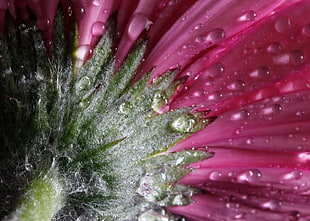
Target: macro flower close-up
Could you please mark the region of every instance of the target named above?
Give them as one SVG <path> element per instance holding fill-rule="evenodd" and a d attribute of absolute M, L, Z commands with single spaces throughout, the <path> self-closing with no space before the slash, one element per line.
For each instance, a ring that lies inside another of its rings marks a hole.
<path fill-rule="evenodd" d="M 310 0 L 46 0 L 0 0 L 0 219 L 4 221 L 54 221 L 119 220 L 128 221 L 308 221 L 310 217 Z"/>

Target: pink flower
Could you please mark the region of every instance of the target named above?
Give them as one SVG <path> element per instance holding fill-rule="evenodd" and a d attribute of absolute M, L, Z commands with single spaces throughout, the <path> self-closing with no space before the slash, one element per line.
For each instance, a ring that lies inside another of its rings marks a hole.
<path fill-rule="evenodd" d="M 64 13 L 64 21 L 67 28 L 76 20 L 78 34 L 75 67 L 80 68 L 90 58 L 97 43 L 107 30 L 110 16 L 116 15 L 115 34 L 115 54 L 116 60 L 115 71 L 119 68 L 136 42 L 141 39 L 148 39 L 145 55 L 132 82 L 135 82 L 152 70 L 150 83 L 169 70 L 177 70 L 176 79 L 187 79 L 169 99 L 159 113 L 163 113 L 185 107 L 191 107 L 193 112 L 205 112 L 205 118 L 216 119 L 201 130 L 169 149 L 168 153 L 205 147 L 215 155 L 211 158 L 187 165 L 192 171 L 178 182 L 202 190 L 193 196 L 190 204 L 186 206 L 172 206 L 167 209 L 172 213 L 179 214 L 190 220 L 280 220 L 310 220 L 310 79 L 310 0 L 245 1 L 229 0 L 132 0 L 61 0 L 60 4 Z M 9 9 L 13 19 L 27 21 L 29 15 L 26 8 L 30 8 L 37 18 L 37 25 L 42 32 L 46 47 L 50 50 L 53 33 L 53 24 L 58 1 L 46 1 L 28 0 L 24 2 L 3 0 L 0 3 L 0 31 L 5 32 L 5 12 Z M 66 32 L 67 37 L 71 34 Z"/>

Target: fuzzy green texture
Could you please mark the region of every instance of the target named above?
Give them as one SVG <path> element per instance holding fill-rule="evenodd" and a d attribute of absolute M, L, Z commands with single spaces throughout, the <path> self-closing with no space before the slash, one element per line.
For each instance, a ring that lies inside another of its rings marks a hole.
<path fill-rule="evenodd" d="M 32 181 L 32 182 L 27 188 L 17 208 L 8 216 L 3 221 L 11 221 L 15 220 L 22 221 L 48 221 L 52 219 L 61 208 L 64 201 L 64 193 L 62 185 L 57 176 L 57 172 L 53 171 L 50 171 L 43 175 L 40 175 Z"/>
<path fill-rule="evenodd" d="M 8 191 L 12 199 L 9 204 L 3 204 L 1 213 L 7 213 L 13 209 L 11 205 L 19 198 L 26 199 L 21 196 L 23 192 L 13 194 L 18 188 L 23 190 L 34 189 L 35 196 L 44 198 L 42 190 L 50 186 L 37 175 L 56 167 L 58 172 L 56 177 L 51 178 L 51 183 L 63 180 L 63 195 L 54 203 L 58 205 L 65 198 L 64 206 L 53 219 L 57 220 L 64 216 L 91 220 L 143 220 L 149 213 L 156 217 L 155 211 L 169 205 L 186 205 L 191 202 L 190 196 L 197 190 L 177 184 L 178 180 L 190 171 L 185 165 L 210 157 L 210 153 L 203 151 L 185 151 L 178 153 L 165 153 L 170 147 L 211 122 L 204 119 L 201 114 L 191 114 L 189 109 L 181 109 L 162 114 L 157 113 L 166 102 L 158 98 L 158 93 L 168 99 L 175 91 L 181 82 L 174 81 L 175 72 L 168 72 L 148 85 L 150 74 L 146 74 L 142 79 L 132 85 L 131 81 L 142 58 L 145 48 L 145 41 L 138 42 L 120 69 L 115 74 L 112 50 L 112 36 L 108 32 L 102 39 L 95 50 L 93 58 L 89 61 L 76 73 L 71 59 L 66 51 L 61 22 L 57 21 L 54 45 L 54 55 L 51 59 L 45 55 L 39 33 L 35 28 L 25 30 L 18 34 L 12 27 L 10 31 L 10 38 L 3 39 L 0 45 L 5 52 L 1 64 L 1 78 L 3 86 L 1 106 L 2 117 L 7 113 L 10 118 L 1 118 L 1 141 L 6 148 L 1 153 L 1 178 L 4 182 L 0 189 L 8 188 L 10 182 L 16 182 Z M 24 206 L 33 203 L 22 200 Z M 46 191 L 47 198 L 52 191 Z M 33 183 L 27 187 L 26 182 Z M 16 63 L 16 58 L 21 60 Z"/>

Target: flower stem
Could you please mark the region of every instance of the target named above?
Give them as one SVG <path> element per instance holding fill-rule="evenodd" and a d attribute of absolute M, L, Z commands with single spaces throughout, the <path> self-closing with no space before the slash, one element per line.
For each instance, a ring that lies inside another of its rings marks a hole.
<path fill-rule="evenodd" d="M 26 189 L 22 197 L 20 202 L 14 211 L 2 221 L 11 221 L 15 220 L 22 221 L 48 221 L 52 219 L 57 213 L 61 208 L 63 204 L 65 196 L 63 186 L 57 176 L 58 175 L 56 171 L 48 171 L 47 173 L 41 174 L 36 178 L 33 181 Z"/>

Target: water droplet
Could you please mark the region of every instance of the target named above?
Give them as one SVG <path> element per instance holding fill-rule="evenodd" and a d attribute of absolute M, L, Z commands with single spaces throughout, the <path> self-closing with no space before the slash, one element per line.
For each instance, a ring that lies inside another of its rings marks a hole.
<path fill-rule="evenodd" d="M 249 145 L 254 143 L 254 139 L 252 138 L 250 138 L 246 140 L 246 144 L 250 144 Z"/>
<path fill-rule="evenodd" d="M 224 30 L 220 28 L 216 28 L 216 29 L 211 30 L 208 34 L 206 38 L 207 38 L 207 40 L 214 44 L 219 44 L 223 43 L 226 37 L 226 34 Z"/>
<path fill-rule="evenodd" d="M 165 105 L 168 103 L 168 99 L 166 95 L 164 95 L 166 94 L 162 92 L 158 92 L 154 94 L 153 100 L 151 106 L 154 111 L 159 113 L 160 111 L 163 107 Z"/>
<path fill-rule="evenodd" d="M 306 37 L 310 37 L 310 24 L 306 25 L 302 30 L 302 32 Z"/>
<path fill-rule="evenodd" d="M 296 114 L 296 116 L 300 117 L 304 115 L 304 111 L 297 111 Z"/>
<path fill-rule="evenodd" d="M 85 13 L 85 9 L 84 8 L 80 8 L 80 9 L 76 11 L 75 18 L 76 20 L 80 20 L 84 17 Z"/>
<path fill-rule="evenodd" d="M 173 129 L 178 132 L 182 132 L 184 133 L 191 132 L 193 130 L 195 123 L 196 125 L 196 120 L 194 116 L 190 114 L 185 114 L 187 115 L 183 115 L 174 120 L 171 124 L 172 129 Z"/>
<path fill-rule="evenodd" d="M 25 165 L 24 165 L 26 170 L 29 172 L 32 171 L 33 167 L 33 165 L 29 163 L 25 163 Z"/>
<path fill-rule="evenodd" d="M 297 156 L 298 161 L 303 162 L 301 163 L 306 163 L 306 162 L 310 161 L 310 152 L 301 152 L 303 153 L 299 153 Z"/>
<path fill-rule="evenodd" d="M 209 178 L 212 180 L 216 180 L 214 181 L 219 180 L 220 180 L 222 176 L 222 173 L 218 171 L 214 171 L 210 173 Z"/>
<path fill-rule="evenodd" d="M 100 6 L 101 3 L 102 5 L 103 0 L 93 0 L 92 4 L 95 6 Z"/>
<path fill-rule="evenodd" d="M 156 199 L 159 195 L 161 190 L 159 189 L 154 189 L 154 182 L 155 182 L 153 178 L 150 174 L 146 174 L 145 176 L 141 178 L 140 183 L 140 185 L 138 189 L 137 188 L 137 192 L 147 200 L 147 201 L 152 202 L 156 200 Z"/>
<path fill-rule="evenodd" d="M 262 176 L 262 173 L 257 169 L 253 169 L 246 171 L 246 172 L 239 175 L 238 177 L 238 181 L 243 182 L 253 183 L 257 183 Z"/>
<path fill-rule="evenodd" d="M 229 209 L 234 207 L 234 203 L 230 202 L 227 202 L 225 205 L 226 208 L 230 208 Z"/>
<path fill-rule="evenodd" d="M 136 40 L 136 39 L 141 33 L 146 26 L 147 22 L 147 16 L 145 14 L 139 13 L 135 13 L 137 14 L 134 14 L 130 22 L 128 29 L 128 35 L 132 40 Z"/>
<path fill-rule="evenodd" d="M 292 51 L 289 56 L 290 62 L 293 65 L 298 66 L 304 63 L 304 56 L 303 52 L 299 50 L 294 50 L 296 51 Z"/>
<path fill-rule="evenodd" d="M 133 107 L 132 103 L 128 101 L 125 101 L 127 102 L 122 102 L 124 103 L 120 104 L 118 112 L 121 114 L 129 114 L 131 111 Z"/>
<path fill-rule="evenodd" d="M 67 13 L 69 17 L 71 17 L 73 13 L 72 7 L 70 5 L 67 10 Z"/>
<path fill-rule="evenodd" d="M 183 194 L 179 194 L 175 196 L 172 201 L 172 205 L 175 206 L 184 206 L 189 204 L 190 202 L 190 200 L 187 196 L 186 198 Z"/>
<path fill-rule="evenodd" d="M 230 90 L 239 91 L 245 89 L 246 85 L 246 84 L 245 82 L 241 80 L 238 80 L 234 82 L 227 86 L 228 89 Z"/>
<path fill-rule="evenodd" d="M 201 36 L 197 36 L 195 39 L 195 42 L 200 43 L 205 43 L 206 41 L 206 36 L 202 35 L 199 35 Z"/>
<path fill-rule="evenodd" d="M 296 170 L 291 172 L 286 174 L 285 174 L 283 178 L 287 180 L 295 180 L 299 179 L 303 176 L 303 172 L 301 171 L 296 171 Z"/>
<path fill-rule="evenodd" d="M 97 21 L 98 22 L 95 22 L 92 26 L 92 35 L 97 36 L 101 36 L 104 32 L 106 28 L 105 23 Z"/>
<path fill-rule="evenodd" d="M 250 75 L 251 77 L 256 78 L 263 80 L 268 79 L 270 75 L 270 70 L 266 67 L 262 66 L 264 67 L 261 67 L 251 72 Z"/>
<path fill-rule="evenodd" d="M 274 54 L 277 54 L 283 51 L 283 47 L 279 42 L 275 42 L 271 44 L 267 47 L 267 51 Z"/>
<path fill-rule="evenodd" d="M 80 78 L 76 84 L 76 89 L 78 94 L 82 92 L 83 91 L 85 91 L 89 90 L 91 83 L 91 82 L 88 76 L 84 76 Z"/>
<path fill-rule="evenodd" d="M 236 214 L 234 218 L 238 220 L 239 219 L 244 219 L 246 214 L 244 213 L 240 213 Z"/>
<path fill-rule="evenodd" d="M 148 211 L 143 213 L 138 217 L 138 221 L 166 221 L 170 220 L 168 215 L 163 214 L 153 211 Z"/>
<path fill-rule="evenodd" d="M 214 100 L 214 101 L 218 100 L 223 96 L 221 92 L 220 91 L 216 91 L 214 92 L 208 96 L 208 100 Z"/>
<path fill-rule="evenodd" d="M 267 108 L 262 109 L 262 113 L 265 115 L 277 114 L 281 112 L 279 111 L 282 111 L 282 106 L 278 104 L 275 104 L 269 107 L 265 107 Z"/>
<path fill-rule="evenodd" d="M 276 31 L 280 32 L 278 33 L 283 33 L 287 31 L 290 27 L 291 26 L 291 22 L 289 18 L 285 18 L 281 17 L 283 18 L 278 18 L 275 24 L 275 27 Z"/>
<path fill-rule="evenodd" d="M 37 25 L 39 29 L 43 31 L 48 29 L 50 26 L 50 20 L 47 18 L 43 18 L 45 19 L 40 19 L 37 21 Z"/>
<path fill-rule="evenodd" d="M 225 69 L 225 66 L 221 63 L 215 63 L 211 65 L 210 65 L 206 71 L 205 70 L 204 74 L 214 78 L 216 78 L 220 76 L 224 73 Z"/>
<path fill-rule="evenodd" d="M 238 20 L 241 21 L 254 21 L 257 15 L 255 11 L 251 10 L 244 13 L 244 14 L 240 16 Z"/>
<path fill-rule="evenodd" d="M 243 109 L 243 110 L 237 112 L 231 115 L 230 119 L 235 121 L 238 120 L 246 120 L 250 114 L 247 110 Z"/>
<path fill-rule="evenodd" d="M 267 209 L 274 210 L 278 208 L 282 205 L 281 201 L 273 199 L 271 200 L 270 200 L 266 202 L 261 205 L 262 207 Z"/>
<path fill-rule="evenodd" d="M 92 50 L 90 46 L 91 45 L 82 45 L 78 47 L 76 51 L 76 58 L 79 60 L 84 61 L 88 59 L 91 55 L 92 54 Z"/>
<path fill-rule="evenodd" d="M 292 221 L 299 221 L 301 216 L 300 212 L 298 211 L 291 211 L 289 214 L 289 219 L 287 220 Z"/>
<path fill-rule="evenodd" d="M 198 24 L 194 26 L 194 30 L 198 30 L 204 27 L 205 26 L 201 23 Z"/>

